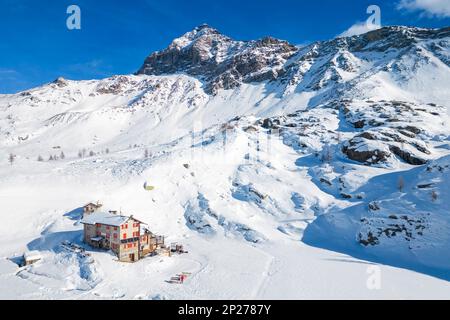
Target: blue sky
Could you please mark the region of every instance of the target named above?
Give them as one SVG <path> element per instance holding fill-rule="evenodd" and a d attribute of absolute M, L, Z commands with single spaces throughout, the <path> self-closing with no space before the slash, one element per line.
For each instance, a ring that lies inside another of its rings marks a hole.
<path fill-rule="evenodd" d="M 211 25 L 230 37 L 241 40 L 256 39 L 268 35 L 287 40 L 294 44 L 299 44 L 332 38 L 367 18 L 366 10 L 369 5 L 375 4 L 381 7 L 381 25 L 409 25 L 438 28 L 450 25 L 450 0 L 394 0 L 390 1 L 360 0 L 325 0 L 321 1 L 293 0 L 146 0 L 120 1 L 96 0 L 0 0 L 0 93 L 11 93 L 27 89 L 51 81 L 60 76 L 72 79 L 84 79 L 101 78 L 116 74 L 126 74 L 135 72 L 149 53 L 164 48 L 175 38 L 203 23 Z M 71 3 L 81 7 L 81 30 L 67 30 L 66 25 L 66 9 Z"/>

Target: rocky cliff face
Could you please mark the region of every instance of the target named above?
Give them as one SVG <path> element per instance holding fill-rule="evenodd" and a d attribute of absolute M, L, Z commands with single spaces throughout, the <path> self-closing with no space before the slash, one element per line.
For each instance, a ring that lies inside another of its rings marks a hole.
<path fill-rule="evenodd" d="M 448 55 L 450 28 L 436 30 L 404 27 L 387 27 L 358 36 L 334 39 L 329 41 L 317 42 L 303 48 L 299 48 L 287 42 L 270 37 L 252 41 L 236 41 L 222 34 L 218 31 L 206 25 L 202 25 L 172 42 L 165 50 L 151 54 L 136 74 L 157 75 L 182 73 L 196 77 L 204 82 L 205 92 L 215 95 L 221 89 L 233 89 L 244 83 L 261 82 L 269 80 L 278 80 L 288 86 L 298 86 L 310 90 L 317 90 L 346 80 L 341 71 L 356 74 L 361 71 L 361 60 L 382 62 L 376 68 L 388 71 L 402 71 L 402 64 L 398 60 L 407 54 L 422 55 L 422 59 L 427 59 L 423 54 L 423 50 L 429 50 L 440 60 L 448 66 L 450 59 Z M 385 57 L 380 61 L 380 55 Z"/>
<path fill-rule="evenodd" d="M 198 77 L 205 82 L 205 90 L 211 94 L 215 94 L 221 89 L 233 89 L 242 83 L 257 82 L 275 79 L 284 72 L 283 67 L 286 61 L 297 52 L 297 48 L 287 42 L 270 37 L 259 40 L 246 42 L 233 40 L 207 25 L 202 25 L 178 39 L 175 39 L 167 49 L 153 54 L 148 57 L 137 74 L 156 75 L 182 73 Z"/>

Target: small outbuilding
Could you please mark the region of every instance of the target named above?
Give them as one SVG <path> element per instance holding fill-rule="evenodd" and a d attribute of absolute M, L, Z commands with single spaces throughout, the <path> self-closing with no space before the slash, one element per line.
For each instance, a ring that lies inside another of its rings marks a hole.
<path fill-rule="evenodd" d="M 96 203 L 91 203 L 93 202 L 89 203 L 84 206 L 83 207 L 83 216 L 86 215 L 88 215 L 98 211 L 102 206 L 103 205 L 98 202 Z"/>
<path fill-rule="evenodd" d="M 24 253 L 23 258 L 23 262 L 24 266 L 27 266 L 35 263 L 41 260 L 42 258 L 42 256 L 40 252 L 38 251 L 32 251 Z"/>

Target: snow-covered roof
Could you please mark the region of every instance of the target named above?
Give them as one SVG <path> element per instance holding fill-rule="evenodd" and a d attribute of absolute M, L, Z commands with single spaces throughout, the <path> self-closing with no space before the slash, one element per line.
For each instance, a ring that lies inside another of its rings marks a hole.
<path fill-rule="evenodd" d="M 24 259 L 28 261 L 31 260 L 38 260 L 42 259 L 42 256 L 39 251 L 29 251 L 24 253 Z"/>
<path fill-rule="evenodd" d="M 89 225 L 102 224 L 112 226 L 120 226 L 128 221 L 131 217 L 120 215 L 115 214 L 111 213 L 100 212 L 85 216 L 81 221 L 82 224 L 91 224 Z"/>
<path fill-rule="evenodd" d="M 98 207 L 98 208 L 103 206 L 101 205 L 103 204 L 90 202 L 88 203 L 82 207 L 93 206 Z"/>
<path fill-rule="evenodd" d="M 150 233 L 152 233 L 145 224 L 141 224 L 140 227 L 140 234 L 143 235 L 148 231 Z"/>

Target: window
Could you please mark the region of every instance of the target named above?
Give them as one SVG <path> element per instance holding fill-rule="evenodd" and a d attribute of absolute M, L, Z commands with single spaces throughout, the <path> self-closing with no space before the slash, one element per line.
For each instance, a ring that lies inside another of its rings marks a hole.
<path fill-rule="evenodd" d="M 117 239 L 118 238 L 118 234 L 114 233 L 113 235 L 114 239 Z"/>
<path fill-rule="evenodd" d="M 130 242 L 128 245 L 128 248 L 132 248 L 133 246 L 132 242 L 131 244 Z"/>
<path fill-rule="evenodd" d="M 114 230 L 117 231 L 117 227 L 114 227 Z"/>
<path fill-rule="evenodd" d="M 127 229 L 128 228 L 128 224 L 124 224 L 123 227 L 123 229 Z"/>
<path fill-rule="evenodd" d="M 110 226 L 108 226 L 107 225 L 106 230 L 110 230 Z"/>
<path fill-rule="evenodd" d="M 110 234 L 106 234 L 106 238 L 109 239 L 110 239 Z"/>
<path fill-rule="evenodd" d="M 123 234 L 123 239 L 127 239 L 126 233 Z"/>

